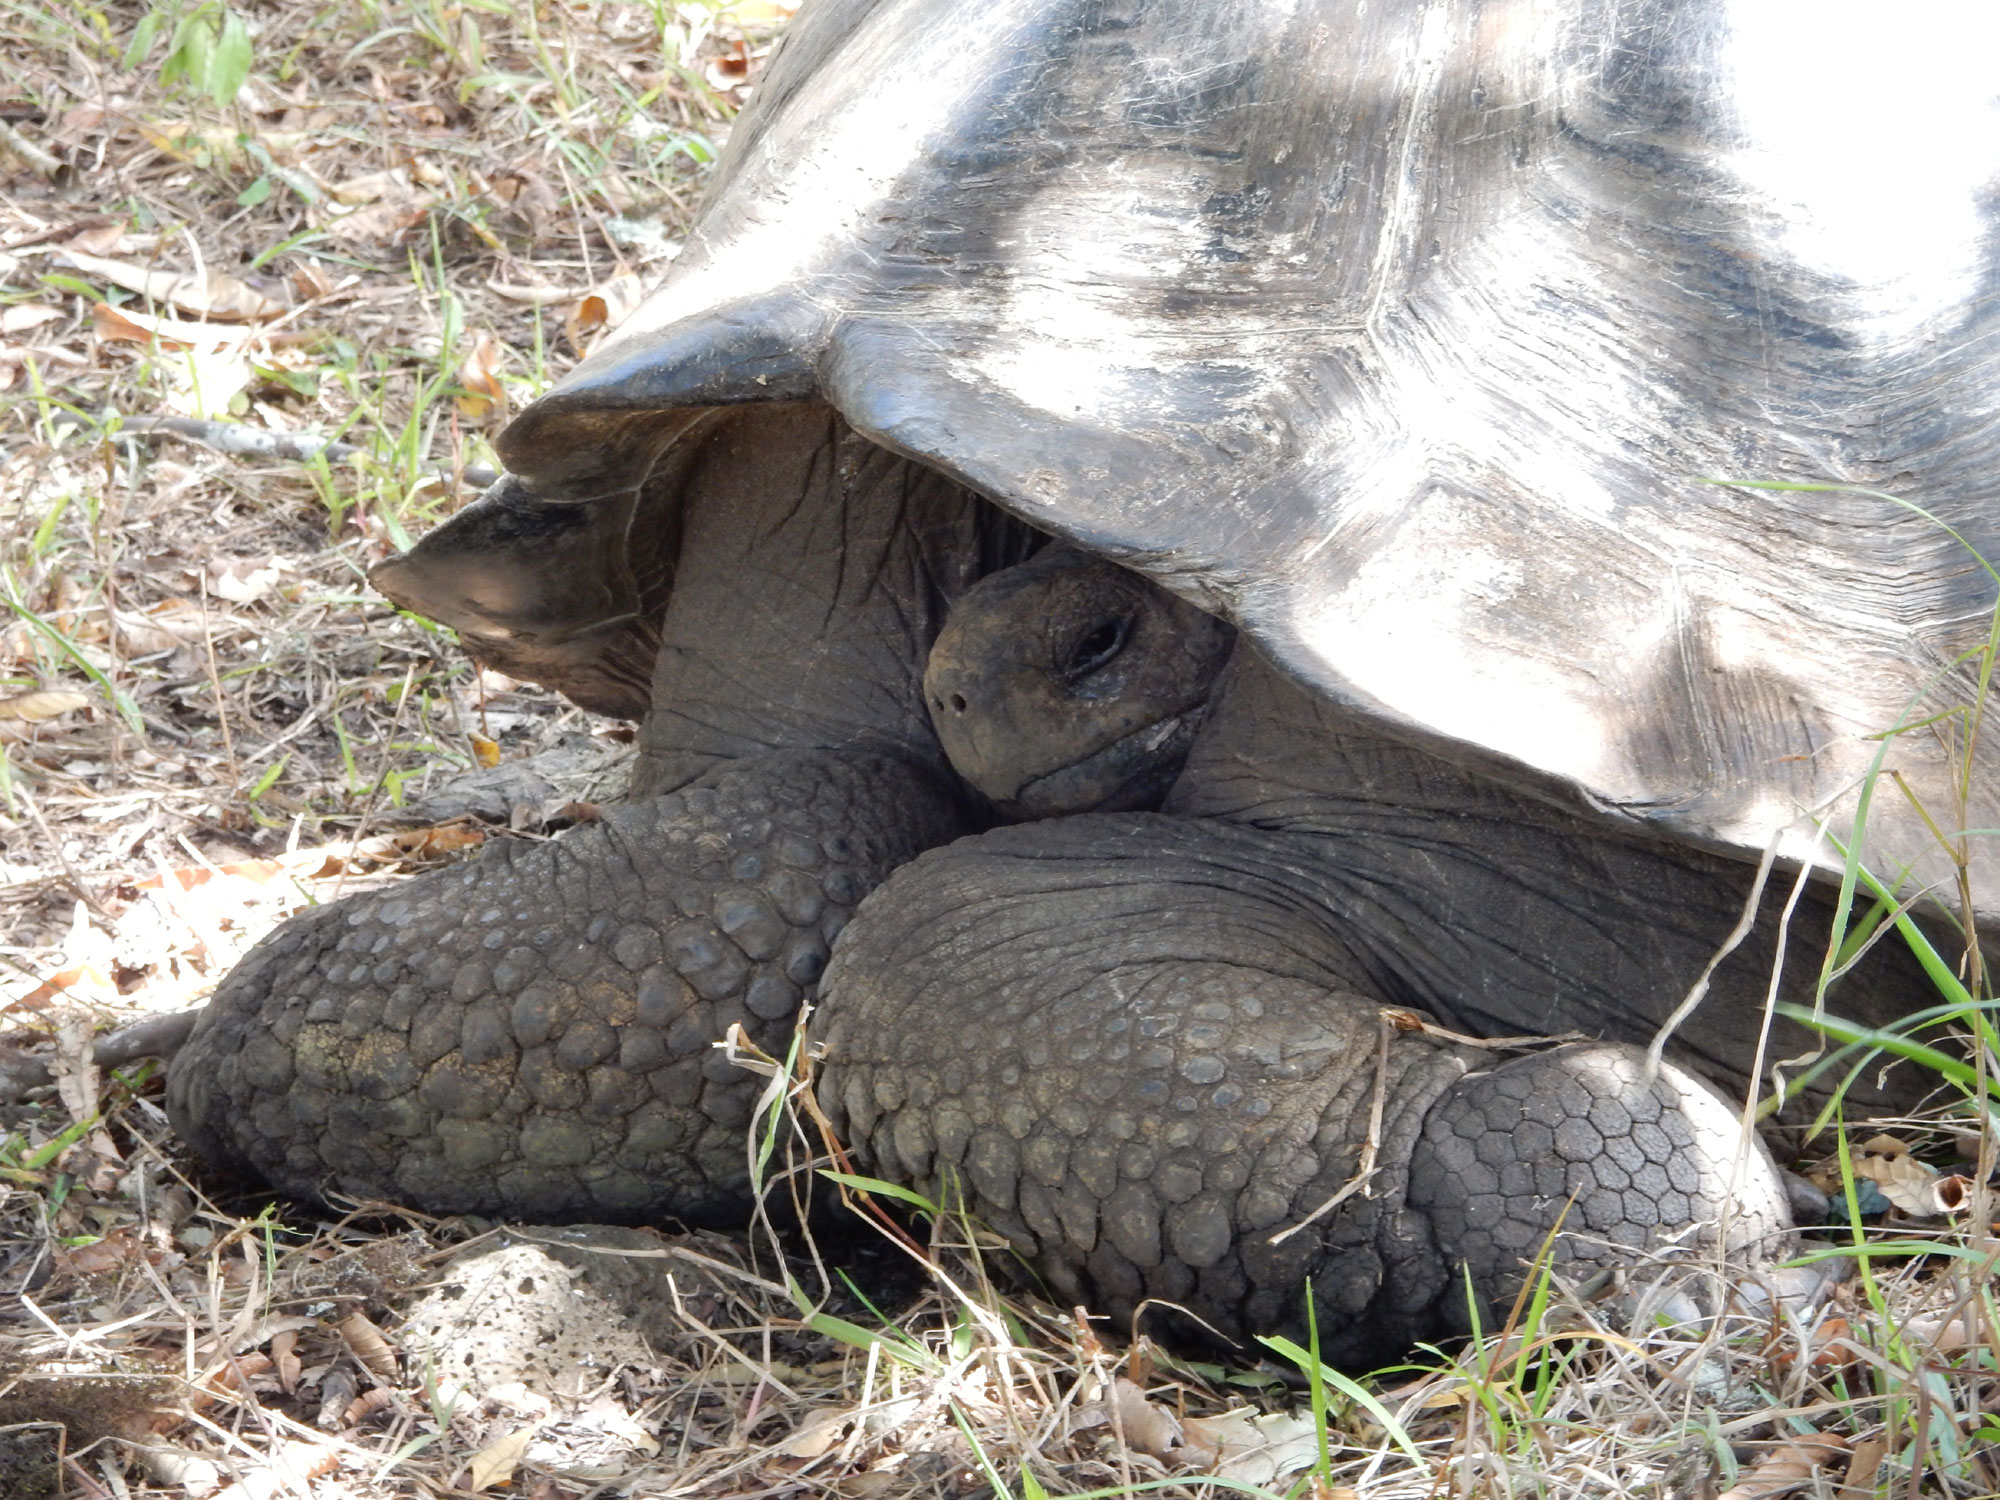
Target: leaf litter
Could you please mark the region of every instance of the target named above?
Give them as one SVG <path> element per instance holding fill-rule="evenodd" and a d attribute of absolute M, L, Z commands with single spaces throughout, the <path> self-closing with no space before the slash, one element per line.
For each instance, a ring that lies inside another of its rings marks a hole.
<path fill-rule="evenodd" d="M 520 1228 L 361 1203 L 324 1215 L 200 1169 L 167 1129 L 140 1029 L 173 1023 L 267 930 L 306 905 L 404 878 L 501 837 L 542 837 L 617 795 L 631 733 L 466 662 L 446 637 L 368 592 L 364 571 L 460 505 L 495 471 L 490 434 L 622 320 L 675 255 L 706 171 L 790 7 L 761 3 L 166 7 L 117 0 L 101 9 L 15 8 L 16 74 L 0 92 L 0 1024 L 0 1494 L 383 1497 L 465 1493 L 674 1496 L 1059 1494 L 1153 1486 L 1168 1494 L 1272 1493 L 1426 1495 L 1773 1493 L 1831 1481 L 1955 1495 L 1992 1478 L 1992 1319 L 1980 1278 L 1878 1268 L 1871 1284 L 1833 1277 L 1822 1302 L 1689 1297 L 1686 1269 L 1637 1267 L 1613 1285 L 1558 1286 L 1538 1327 L 1507 1329 L 1373 1386 L 1408 1450 L 1338 1391 L 1323 1435 L 1298 1368 L 1251 1351 L 1193 1364 L 989 1279 L 990 1238 L 942 1216 L 929 1238 L 841 1252 L 869 1300 L 801 1243 L 705 1233 Z M 1907 1218 L 1963 1216 L 1969 1181 L 1871 1140 L 1853 1165 Z M 1952 1436 L 1950 1477 L 1926 1479 L 1883 1435 L 1917 1386 Z"/>

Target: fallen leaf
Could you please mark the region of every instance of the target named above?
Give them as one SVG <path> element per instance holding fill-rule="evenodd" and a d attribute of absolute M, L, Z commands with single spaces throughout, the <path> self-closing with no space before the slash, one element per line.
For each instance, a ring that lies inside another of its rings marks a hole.
<path fill-rule="evenodd" d="M 373 1387 L 342 1403 L 340 1411 L 340 1426 L 349 1427 L 357 1425 L 378 1411 L 391 1407 L 395 1404 L 395 1394 L 385 1387 Z"/>
<path fill-rule="evenodd" d="M 74 1122 L 82 1124 L 93 1120 L 97 1113 L 99 1081 L 92 1054 L 93 1028 L 88 1020 L 67 1023 L 59 1028 L 52 1070 L 56 1081 L 58 1096 Z"/>
<path fill-rule="evenodd" d="M 93 307 L 93 334 L 102 343 L 128 342 L 159 345 L 169 349 L 219 349 L 241 347 L 249 336 L 241 329 L 148 314 L 132 309 L 114 307 L 107 303 L 95 303 Z"/>
<path fill-rule="evenodd" d="M 603 296 L 593 293 L 579 300 L 565 317 L 564 328 L 566 336 L 574 352 L 581 356 L 586 352 L 586 339 L 588 335 L 606 326 L 609 316 L 608 303 Z"/>
<path fill-rule="evenodd" d="M 79 251 L 89 254 L 108 256 L 116 254 L 124 245 L 126 237 L 126 226 L 124 222 L 116 220 L 82 230 L 59 248 L 68 254 Z"/>
<path fill-rule="evenodd" d="M 469 824 L 455 823 L 373 836 L 353 845 L 351 851 L 353 857 L 375 860 L 399 860 L 432 858 L 482 844 L 486 838 L 484 830 Z M 329 851 L 328 864 L 335 867 L 327 873 L 336 873 L 341 860 L 333 851 Z"/>
<path fill-rule="evenodd" d="M 210 272 L 204 276 L 149 269 L 79 250 L 69 250 L 66 257 L 79 269 L 158 302 L 168 303 L 199 316 L 232 321 L 265 321 L 285 313 L 285 307 L 239 279 L 220 272 Z"/>
<path fill-rule="evenodd" d="M 1889 1137 L 1881 1136 L 1863 1146 L 1852 1158 L 1854 1176 L 1872 1181 L 1891 1203 L 1906 1213 L 1927 1217 L 1941 1213 L 1936 1188 L 1938 1174 L 1935 1170 L 1907 1153 L 1907 1147 Z M 1873 1150 L 1876 1142 L 1890 1142 L 1901 1149 L 1893 1152 Z"/>
<path fill-rule="evenodd" d="M 401 238 L 407 230 L 424 218 L 434 201 L 432 195 L 407 187 L 402 193 L 337 216 L 329 214 L 326 225 L 329 233 L 336 242 L 354 245 L 392 242 Z"/>
<path fill-rule="evenodd" d="M 1810 1482 L 1819 1470 L 1834 1461 L 1848 1449 L 1848 1442 L 1837 1434 L 1825 1433 L 1790 1440 L 1756 1462 L 1736 1483 L 1719 1496 L 1717 1500 L 1771 1500 Z"/>
<path fill-rule="evenodd" d="M 397 1359 L 394 1351 L 381 1329 L 361 1312 L 348 1314 L 337 1326 L 338 1333 L 358 1363 L 372 1375 L 386 1384 L 394 1384 L 398 1377 Z"/>
<path fill-rule="evenodd" d="M 131 1227 L 125 1226 L 111 1231 L 92 1243 L 72 1248 L 57 1248 L 55 1258 L 59 1267 L 73 1276 L 84 1277 L 99 1275 L 124 1268 L 142 1252 L 136 1242 Z"/>
<path fill-rule="evenodd" d="M 1809 1354 L 1808 1365 L 1815 1370 L 1826 1370 L 1851 1364 L 1859 1357 L 1849 1322 L 1844 1317 L 1830 1316 L 1809 1332 L 1801 1335 L 1801 1342 Z M 1788 1347 L 1772 1353 L 1773 1362 L 1782 1368 L 1788 1368 L 1797 1358 Z"/>
<path fill-rule="evenodd" d="M 468 1467 L 468 1481 L 475 1491 L 509 1483 L 536 1430 L 536 1425 L 530 1425 L 516 1431 L 472 1455 Z"/>
<path fill-rule="evenodd" d="M 59 308 L 40 303 L 23 303 L 10 306 L 0 313 L 0 333 L 17 334 L 63 319 L 65 313 Z"/>
<path fill-rule="evenodd" d="M 1120 1376 L 1114 1386 L 1116 1424 L 1126 1446 L 1135 1451 L 1161 1458 L 1178 1445 L 1181 1438 L 1181 1425 L 1172 1412 L 1148 1400 L 1141 1387 Z"/>
<path fill-rule="evenodd" d="M 471 348 L 461 360 L 458 373 L 459 383 L 463 391 L 456 400 L 457 412 L 468 421 L 481 422 L 506 415 L 507 399 L 500 377 L 506 348 L 492 332 L 483 330 L 476 334 Z"/>
<path fill-rule="evenodd" d="M 1263 1487 L 1313 1467 L 1318 1461 L 1318 1432 L 1309 1414 L 1259 1413 L 1248 1407 L 1210 1417 L 1188 1418 L 1183 1424 L 1183 1444 L 1172 1456 L 1213 1475 Z"/>
<path fill-rule="evenodd" d="M 183 891 L 192 890 L 219 877 L 243 879 L 257 885 L 263 885 L 286 871 L 287 867 L 281 860 L 267 858 L 235 862 L 213 867 L 189 867 L 169 869 L 158 875 L 134 881 L 133 888 L 139 890 L 161 889 L 169 881 Z"/>
<path fill-rule="evenodd" d="M 1877 1493 L 1874 1485 L 1878 1471 L 1891 1445 L 1884 1438 L 1870 1438 L 1854 1444 L 1843 1486 L 1837 1500 L 1868 1500 Z"/>
<path fill-rule="evenodd" d="M 233 126 L 197 126 L 187 122 L 174 122 L 162 125 L 141 125 L 140 134 L 147 144 L 176 159 L 202 166 L 218 164 L 233 165 L 247 160 L 243 137 Z"/>
<path fill-rule="evenodd" d="M 329 192 L 336 202 L 356 206 L 375 203 L 387 199 L 407 199 L 414 195 L 409 173 L 401 169 L 390 169 L 356 176 L 330 187 Z"/>
<path fill-rule="evenodd" d="M 74 997 L 87 1003 L 100 1003 L 117 999 L 119 993 L 115 985 L 94 965 L 86 963 L 72 966 L 47 977 L 37 987 L 11 1002 L 11 1007 L 34 1008 L 45 1006 L 60 995 L 73 992 Z"/>
<path fill-rule="evenodd" d="M 238 558 L 214 558 L 206 564 L 209 593 L 232 603 L 245 604 L 258 601 L 270 594 L 291 566 L 288 559 L 272 557 L 266 560 Z"/>
<path fill-rule="evenodd" d="M 141 656 L 171 649 L 203 639 L 198 607 L 185 600 L 169 599 L 142 612 L 131 613 L 113 608 L 111 619 L 121 650 L 128 656 Z"/>
<path fill-rule="evenodd" d="M 32 723 L 45 722 L 61 715 L 88 707 L 91 701 L 85 694 L 64 690 L 43 690 L 0 700 L 0 719 Z"/>
<path fill-rule="evenodd" d="M 1911 1341 L 1928 1345 L 1932 1352 L 1939 1354 L 1956 1354 L 1984 1346 L 1985 1338 L 1977 1321 L 1970 1323 L 1962 1317 L 1945 1318 L 1934 1313 L 1913 1318 L 1903 1328 L 1903 1335 Z"/>
<path fill-rule="evenodd" d="M 1934 1211 L 1946 1214 L 1957 1214 L 1966 1211 L 1970 1205 L 1975 1184 L 1972 1178 L 1961 1173 L 1939 1177 L 1932 1183 L 1932 1199 L 1935 1206 Z"/>
<path fill-rule="evenodd" d="M 310 300 L 328 296 L 336 287 L 331 276 L 317 261 L 306 259 L 294 262 L 289 274 L 293 291 L 302 298 Z"/>
<path fill-rule="evenodd" d="M 819 1458 L 837 1444 L 855 1415 L 851 1409 L 815 1414 L 779 1447 L 786 1456 L 802 1459 Z"/>
<path fill-rule="evenodd" d="M 288 1395 L 296 1392 L 302 1370 L 302 1363 L 297 1354 L 298 1329 L 286 1328 L 273 1335 L 270 1344 L 270 1356 L 282 1390 Z"/>

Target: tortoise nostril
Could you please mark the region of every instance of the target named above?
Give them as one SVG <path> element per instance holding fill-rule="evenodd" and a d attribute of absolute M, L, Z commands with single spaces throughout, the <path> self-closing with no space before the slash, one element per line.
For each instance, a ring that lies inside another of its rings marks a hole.
<path fill-rule="evenodd" d="M 969 705 L 963 694 L 954 692 L 949 699 L 951 709 L 954 713 L 963 714 L 967 711 Z"/>

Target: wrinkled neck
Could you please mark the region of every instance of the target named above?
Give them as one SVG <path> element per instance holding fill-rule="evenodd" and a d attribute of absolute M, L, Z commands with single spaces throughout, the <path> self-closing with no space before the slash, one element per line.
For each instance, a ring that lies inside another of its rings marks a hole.
<path fill-rule="evenodd" d="M 637 792 L 650 793 L 678 787 L 723 761 L 774 749 L 865 748 L 897 753 L 944 768 L 920 691 L 926 656 L 952 601 L 981 576 L 1026 554 L 1031 534 L 972 492 L 855 434 L 830 407 L 788 403 L 746 407 L 674 465 L 686 516 L 672 595 L 664 615 Z"/>
<path fill-rule="evenodd" d="M 1216 817 L 1282 831 L 1336 832 L 1383 816 L 1402 821 L 1445 814 L 1479 816 L 1510 824 L 1574 825 L 1565 813 L 1495 780 L 1388 736 L 1289 678 L 1271 664 L 1247 638 L 1242 637 L 1218 687 L 1214 711 L 1164 809 L 1181 816 Z"/>

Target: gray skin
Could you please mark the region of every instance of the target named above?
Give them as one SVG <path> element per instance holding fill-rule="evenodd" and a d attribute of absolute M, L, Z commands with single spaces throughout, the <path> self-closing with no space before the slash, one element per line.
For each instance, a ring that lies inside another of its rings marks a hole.
<path fill-rule="evenodd" d="M 976 1215 L 1005 1233 L 1060 1298 L 1128 1318 L 1149 1298 L 1179 1305 L 1224 1332 L 1298 1325 L 1310 1276 L 1323 1346 L 1342 1363 L 1367 1362 L 1466 1324 L 1462 1265 L 1492 1317 L 1518 1288 L 1523 1263 L 1562 1222 L 1557 1261 L 1584 1268 L 1663 1241 L 1773 1250 L 1789 1220 L 1784 1187 L 1767 1154 L 1695 1071 L 1740 1089 L 1754 1048 L 1776 936 L 1768 920 L 1717 973 L 1709 998 L 1666 1065 L 1649 1082 L 1641 1050 L 1735 921 L 1750 872 L 1697 852 L 1628 841 L 1385 738 L 1288 681 L 1244 642 L 1218 686 L 1218 702 L 1160 812 L 1067 817 L 963 839 L 905 865 L 856 913 L 821 987 L 822 1101 L 871 1171 L 937 1196 L 961 1192 Z M 985 581 L 960 602 L 942 646 L 982 669 L 951 669 L 953 743 L 980 747 L 961 774 L 1032 781 L 1042 769 L 1016 706 L 1067 692 L 1044 647 L 1049 624 L 1124 609 L 1142 584 L 1099 560 L 1038 561 Z M 1407 1007 L 1472 1036 L 1584 1032 L 1610 1041 L 1509 1057 L 1384 1023 L 1384 1007 Z M 1126 681 L 1175 684 L 1162 698 L 1184 713 L 1184 644 L 1161 630 L 1128 633 Z M 1810 899 L 1799 914 L 1785 992 L 1808 995 L 1827 913 Z M 1366 1190 L 1277 1244 L 1355 1174 L 1380 1092 L 1376 1171 Z M 1892 961 L 1869 974 L 1863 1008 L 1919 1002 L 1921 979 Z M 1108 704 L 1099 737 L 1117 744 L 1138 705 Z"/>
<path fill-rule="evenodd" d="M 954 769 L 1008 822 L 1083 812 L 1156 808 L 1181 769 L 1207 712 L 1213 685 L 1229 656 L 1235 633 L 1222 622 L 1130 573 L 1066 548 L 1051 546 L 1026 563 L 986 578 L 956 604 L 928 659 L 923 690 L 934 726 Z"/>
<path fill-rule="evenodd" d="M 899 862 L 971 829 L 974 803 L 950 771 L 923 709 L 920 673 L 951 600 L 985 572 L 1023 557 L 1035 538 L 966 490 L 856 437 L 824 406 L 743 407 L 712 426 L 675 475 L 683 508 L 676 550 L 654 568 L 673 577 L 658 648 L 634 801 L 549 844 L 499 844 L 468 865 L 301 914 L 267 939 L 224 981 L 169 1073 L 168 1112 L 197 1151 L 309 1198 L 333 1194 L 540 1219 L 741 1223 L 748 1211 L 744 1126 L 762 1081 L 715 1047 L 735 1026 L 755 1045 L 782 1052 L 837 934 L 861 898 Z"/>

